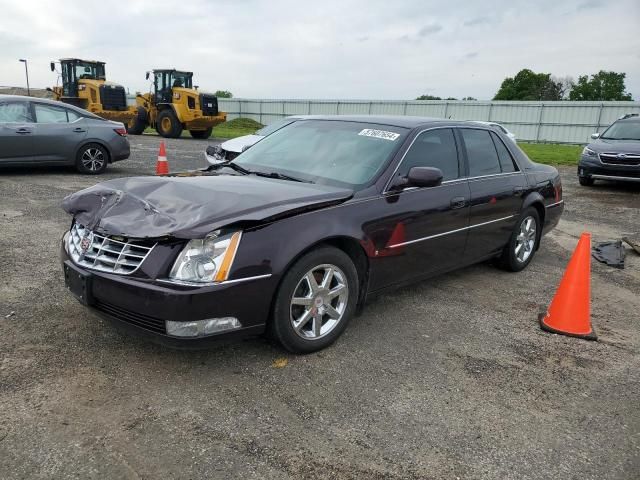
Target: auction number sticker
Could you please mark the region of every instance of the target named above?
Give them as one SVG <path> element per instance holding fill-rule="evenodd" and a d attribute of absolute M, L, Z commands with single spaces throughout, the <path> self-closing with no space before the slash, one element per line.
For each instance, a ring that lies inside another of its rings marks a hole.
<path fill-rule="evenodd" d="M 401 135 L 396 133 L 387 131 L 372 129 L 364 129 L 358 133 L 358 135 L 372 137 L 379 138 L 391 141 L 394 141 Z"/>

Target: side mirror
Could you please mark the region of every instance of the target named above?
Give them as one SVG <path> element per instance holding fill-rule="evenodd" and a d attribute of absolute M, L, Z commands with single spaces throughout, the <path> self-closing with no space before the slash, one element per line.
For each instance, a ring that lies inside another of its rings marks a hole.
<path fill-rule="evenodd" d="M 245 145 L 243 146 L 241 151 L 243 152 L 249 149 L 252 145 L 246 144 L 248 145 Z"/>
<path fill-rule="evenodd" d="M 146 77 L 145 77 L 147 81 L 149 79 L 150 73 L 148 72 L 146 72 Z"/>
<path fill-rule="evenodd" d="M 55 64 L 54 62 L 50 62 L 50 68 L 53 73 L 55 70 Z"/>
<path fill-rule="evenodd" d="M 54 92 L 53 91 L 50 87 L 46 87 L 46 91 L 50 92 Z"/>
<path fill-rule="evenodd" d="M 199 86 L 198 85 L 194 85 L 194 89 L 197 90 L 198 90 Z"/>
<path fill-rule="evenodd" d="M 406 177 L 397 177 L 392 183 L 391 188 L 394 190 L 401 190 L 412 187 L 419 187 L 419 188 L 439 186 L 442 182 L 443 178 L 443 174 L 440 169 L 432 167 L 412 167 L 409 171 Z"/>
<path fill-rule="evenodd" d="M 589 136 L 593 139 L 598 139 L 600 137 L 600 133 L 594 133 Z"/>

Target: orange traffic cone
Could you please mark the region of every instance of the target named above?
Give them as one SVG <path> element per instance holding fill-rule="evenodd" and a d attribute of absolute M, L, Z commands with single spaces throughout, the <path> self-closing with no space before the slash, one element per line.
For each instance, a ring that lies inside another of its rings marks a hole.
<path fill-rule="evenodd" d="M 169 173 L 169 169 L 168 164 L 164 142 L 161 142 L 158 156 L 156 166 L 156 175 L 165 175 Z"/>
<path fill-rule="evenodd" d="M 591 254 L 590 249 L 591 239 L 589 233 L 583 233 L 571 258 L 556 293 L 546 313 L 539 316 L 541 329 L 554 333 L 577 337 L 596 341 L 597 337 L 591 326 L 590 317 L 590 262 Z"/>

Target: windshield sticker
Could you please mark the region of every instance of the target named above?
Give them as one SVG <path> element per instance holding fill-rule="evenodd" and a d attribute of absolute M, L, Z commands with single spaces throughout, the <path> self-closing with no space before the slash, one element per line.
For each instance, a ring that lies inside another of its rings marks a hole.
<path fill-rule="evenodd" d="M 387 131 L 372 129 L 364 129 L 358 133 L 358 135 L 372 137 L 379 138 L 391 141 L 394 141 L 401 135 L 399 134 Z"/>

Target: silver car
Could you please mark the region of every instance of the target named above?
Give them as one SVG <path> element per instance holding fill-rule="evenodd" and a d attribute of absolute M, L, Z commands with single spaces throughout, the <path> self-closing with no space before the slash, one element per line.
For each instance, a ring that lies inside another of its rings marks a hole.
<path fill-rule="evenodd" d="M 130 156 L 130 148 L 125 127 L 122 123 L 105 120 L 85 110 L 61 102 L 24 96 L 0 95 L 0 166 L 26 165 L 74 165 L 83 174 L 99 174 L 106 170 L 108 163 L 126 159 Z"/>

